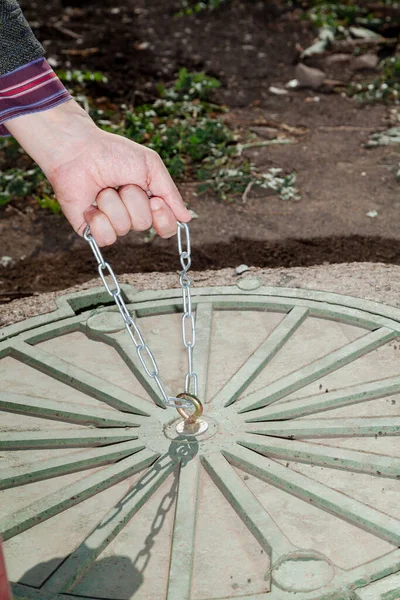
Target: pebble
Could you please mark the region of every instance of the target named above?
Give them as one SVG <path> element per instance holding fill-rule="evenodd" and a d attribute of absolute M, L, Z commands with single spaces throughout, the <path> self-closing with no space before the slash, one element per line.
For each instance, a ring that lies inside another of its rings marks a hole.
<path fill-rule="evenodd" d="M 12 257 L 4 255 L 0 259 L 0 266 L 5 267 L 6 267 L 10 266 L 13 262 L 13 261 Z"/>
<path fill-rule="evenodd" d="M 240 275 L 249 270 L 249 267 L 247 265 L 243 264 L 242 264 L 237 267 L 236 267 L 235 271 L 237 275 Z"/>
<path fill-rule="evenodd" d="M 299 83 L 299 86 L 303 87 L 307 87 L 317 89 L 322 85 L 326 77 L 325 73 L 321 70 L 309 67 L 301 63 L 296 66 L 295 76 Z"/>
<path fill-rule="evenodd" d="M 352 65 L 354 70 L 375 70 L 379 63 L 379 58 L 376 54 L 368 53 L 363 55 L 362 55 L 355 58 Z"/>

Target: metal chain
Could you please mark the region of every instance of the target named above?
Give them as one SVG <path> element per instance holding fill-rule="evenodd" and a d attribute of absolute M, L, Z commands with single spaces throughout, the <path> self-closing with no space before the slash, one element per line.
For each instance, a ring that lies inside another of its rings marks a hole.
<path fill-rule="evenodd" d="M 83 236 L 90 246 L 97 262 L 99 275 L 107 292 L 113 299 L 123 319 L 125 327 L 135 346 L 140 361 L 148 377 L 154 380 L 160 391 L 163 403 L 168 407 L 179 408 L 193 408 L 193 403 L 186 399 L 168 396 L 159 377 L 159 370 L 155 359 L 150 349 L 147 345 L 123 298 L 120 286 L 112 268 L 104 259 L 99 247 L 90 232 L 88 225 L 84 232 Z M 191 381 L 194 382 L 195 395 L 197 395 L 197 376 L 193 371 L 192 353 L 195 340 L 194 320 L 191 308 L 190 280 L 186 273 L 191 264 L 190 249 L 190 237 L 188 225 L 178 222 L 178 245 L 181 263 L 183 269 L 179 279 L 183 294 L 184 314 L 182 318 L 182 330 L 183 342 L 189 353 L 189 365 L 188 372 L 185 377 L 185 393 L 189 390 Z M 183 252 L 181 234 L 183 228 L 186 233 L 186 250 Z M 186 322 L 190 323 L 191 331 L 189 341 L 187 337 Z M 106 279 L 107 275 L 112 279 L 110 285 Z"/>
<path fill-rule="evenodd" d="M 188 369 L 185 378 L 185 392 L 197 396 L 198 394 L 198 380 L 197 375 L 193 369 L 193 351 L 196 341 L 195 323 L 194 316 L 192 312 L 191 286 L 191 282 L 187 273 L 191 265 L 191 244 L 189 228 L 187 224 L 178 222 L 177 236 L 178 240 L 178 248 L 182 270 L 180 274 L 179 280 L 182 291 L 183 304 L 182 329 L 182 336 L 183 342 L 188 354 Z M 184 245 L 182 238 L 183 232 L 185 235 L 185 240 Z"/>

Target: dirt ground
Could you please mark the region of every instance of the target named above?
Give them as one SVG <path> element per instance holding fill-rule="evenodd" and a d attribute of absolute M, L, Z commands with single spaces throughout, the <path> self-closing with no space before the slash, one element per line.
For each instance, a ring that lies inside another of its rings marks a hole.
<path fill-rule="evenodd" d="M 270 92 L 270 86 L 282 86 L 295 77 L 296 45 L 306 46 L 314 39 L 309 23 L 299 19 L 283 2 L 253 2 L 236 0 L 211 13 L 177 19 L 173 15 L 180 4 L 171 0 L 139 0 L 81 3 L 84 8 L 62 22 L 63 10 L 56 0 L 40 5 L 29 3 L 26 14 L 51 57 L 57 59 L 59 65 L 102 70 L 110 79 L 103 92 L 118 105 L 123 102 L 135 104 L 154 98 L 156 82 L 171 82 L 182 65 L 191 70 L 203 70 L 223 81 L 215 99 L 231 108 L 228 119 L 232 124 L 268 136 L 268 127 L 294 127 L 293 144 L 268 146 L 247 151 L 254 162 L 264 168 L 277 167 L 296 172 L 302 200 L 286 202 L 264 191 L 251 190 L 246 202 L 222 203 L 210 194 L 197 198 L 195 183 L 188 182 L 180 186 L 184 197 L 199 218 L 192 221 L 193 267 L 196 271 L 237 266 L 242 263 L 257 267 L 287 267 L 349 262 L 374 262 L 400 264 L 400 195 L 396 175 L 400 161 L 400 148 L 394 146 L 369 149 L 365 147 L 371 133 L 388 128 L 395 118 L 385 105 L 361 106 L 343 95 L 324 91 L 296 90 L 278 96 Z M 0 256 L 11 256 L 12 264 L 0 267 L 0 302 L 44 291 L 59 290 L 92 279 L 95 273 L 94 261 L 87 244 L 77 237 L 63 217 L 50 214 L 31 203 L 24 205 L 12 203 L 0 211 Z M 178 270 L 176 241 L 156 239 L 147 244 L 142 234 L 130 234 L 104 252 L 117 273 L 165 272 Z M 328 74 L 334 78 L 351 76 L 340 66 Z M 374 219 L 366 215 L 373 209 L 379 214 Z M 68 31 L 81 35 L 81 44 Z"/>

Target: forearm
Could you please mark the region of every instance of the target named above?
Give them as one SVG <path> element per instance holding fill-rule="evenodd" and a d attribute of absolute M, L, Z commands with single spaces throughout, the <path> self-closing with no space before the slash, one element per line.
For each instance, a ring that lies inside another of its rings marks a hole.
<path fill-rule="evenodd" d="M 40 166 L 49 178 L 56 169 L 70 158 L 78 155 L 81 148 L 86 145 L 87 139 L 96 127 L 89 115 L 72 99 L 67 102 L 62 103 L 55 107 L 38 113 L 24 115 L 6 122 L 7 129 L 18 141 L 25 150 Z"/>

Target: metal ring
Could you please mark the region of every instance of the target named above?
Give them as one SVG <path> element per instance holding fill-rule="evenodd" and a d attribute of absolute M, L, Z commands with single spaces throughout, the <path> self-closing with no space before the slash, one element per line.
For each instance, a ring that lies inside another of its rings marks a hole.
<path fill-rule="evenodd" d="M 90 229 L 89 225 L 87 225 L 84 230 L 83 236 L 85 240 L 89 242 L 92 237 L 90 230 Z"/>
<path fill-rule="evenodd" d="M 181 417 L 183 417 L 187 423 L 195 423 L 199 417 L 203 414 L 203 406 L 200 400 L 195 396 L 191 394 L 185 392 L 175 396 L 179 399 L 180 398 L 190 401 L 193 405 L 195 409 L 193 413 L 189 413 L 188 411 L 181 407 L 177 407 L 177 410 Z"/>

